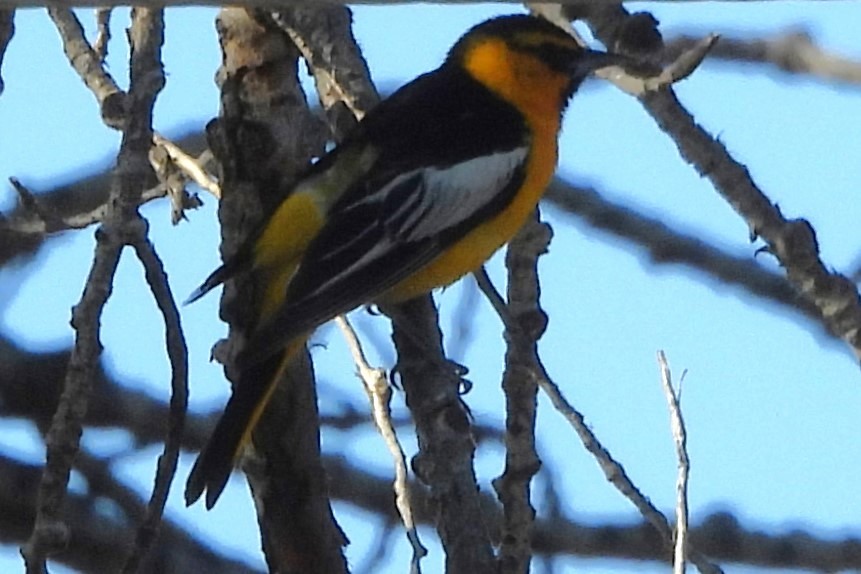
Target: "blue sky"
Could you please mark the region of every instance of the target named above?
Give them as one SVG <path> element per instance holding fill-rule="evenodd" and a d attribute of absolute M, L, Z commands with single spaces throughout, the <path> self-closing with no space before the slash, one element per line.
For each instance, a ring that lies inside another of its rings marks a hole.
<path fill-rule="evenodd" d="M 548 208 L 544 214 L 556 230 L 550 253 L 542 260 L 543 301 L 552 321 L 540 349 L 549 372 L 639 486 L 662 510 L 673 508 L 675 459 L 655 355 L 663 348 L 677 377 L 686 368 L 683 402 L 692 461 L 690 496 L 693 521 L 716 509 L 729 509 L 750 525 L 778 532 L 801 526 L 824 536 L 861 535 L 861 507 L 856 490 L 861 481 L 861 386 L 857 363 L 841 344 L 827 339 L 806 320 L 681 267 L 655 267 L 642 251 Z M 719 137 L 787 216 L 808 218 L 816 228 L 825 262 L 837 270 L 849 271 L 859 259 L 861 208 L 857 189 L 861 181 L 859 91 L 756 67 L 709 63 L 676 88 L 681 100 L 707 130 Z M 633 205 L 677 228 L 715 242 L 737 255 L 754 257 L 745 224 L 679 156 L 635 100 L 595 80 L 580 93 L 569 108 L 562 140 L 560 174 L 592 184 L 612 200 Z M 15 175 L 36 190 L 74 179 L 92 168 L 109 166 L 119 136 L 99 123 L 96 102 L 68 66 L 48 17 L 41 11 L 22 11 L 2 70 L 7 89 L 0 97 L 0 179 Z M 0 323 L 29 349 L 48 350 L 70 344 L 69 309 L 79 297 L 93 248 L 92 229 L 58 238 L 33 261 L 0 271 Z M 439 6 L 356 7 L 356 33 L 378 85 L 387 89 L 436 66 L 461 32 L 485 17 L 518 10 L 514 5 Z M 696 3 L 643 5 L 657 15 L 666 30 L 769 33 L 804 24 L 824 48 L 861 58 L 857 36 L 858 6 L 849 2 L 747 4 Z M 219 110 L 213 77 L 219 61 L 211 8 L 168 11 L 165 54 L 168 84 L 156 107 L 156 128 L 170 135 L 200 127 Z M 161 327 L 135 259 L 126 256 L 104 318 L 105 361 L 118 377 L 166 400 L 168 375 Z M 565 510 L 581 520 L 635 519 L 634 509 L 606 481 L 559 415 L 543 399 L 539 416 L 541 446 L 545 464 L 557 480 Z M 177 297 L 183 299 L 218 262 L 214 199 L 203 197 L 207 205 L 173 228 L 165 202 L 143 208 Z M 252 563 L 262 566 L 250 500 L 239 477 L 213 512 L 183 508 L 180 488 L 194 457 L 185 455 L 171 498 L 169 516 Z M 469 366 L 475 387 L 467 399 L 479 422 L 500 422 L 504 403 L 498 387 L 502 348 L 499 322 L 479 297 L 471 347 L 458 360 Z M 207 411 L 223 404 L 228 388 L 219 368 L 208 363 L 209 346 L 226 331 L 217 319 L 217 295 L 181 310 L 190 349 L 192 408 Z M 344 395 L 361 407 L 363 393 L 338 332 L 324 327 L 316 337 L 322 408 L 332 410 Z M 154 469 L 156 450 L 132 451 L 124 436 L 103 431 L 85 436 L 88 448 L 120 456 L 120 474 L 144 493 Z M 323 437 L 325 449 L 360 457 L 384 477 L 391 469 L 375 434 L 334 432 Z M 0 448 L 35 463 L 44 456 L 36 431 L 24 422 L 9 422 L 0 433 Z M 374 519 L 339 505 L 337 515 L 353 542 L 348 552 L 353 565 L 363 564 Z M 558 563 L 562 572 L 666 571 L 617 562 L 572 560 Z M 469 278 L 438 296 L 445 332 L 452 333 L 453 313 L 472 282 Z M 478 472 L 485 485 L 501 472 L 501 449 L 490 446 L 478 453 Z M 109 70 L 124 83 L 126 55 L 121 42 L 114 40 Z M 358 313 L 355 324 L 384 341 L 385 321 Z M 0 553 L 1 571 L 21 569 L 16 548 L 6 545 Z M 374 572 L 404 572 L 406 555 L 401 552 Z M 12 206 L 15 194 L 5 185 L 0 192 L 0 209 Z M 505 276 L 498 256 L 488 269 L 499 286 Z M 441 552 L 433 547 L 426 572 L 440 571 Z M 391 366 L 391 350 L 386 347 L 374 355 L 378 365 Z M 116 15 L 114 38 L 122 39 L 123 17 Z M 728 565 L 728 573 L 758 570 Z M 759 256 L 762 265 L 775 267 L 767 256 Z M 41 55 L 38 70 L 32 64 L 33 53 Z"/>

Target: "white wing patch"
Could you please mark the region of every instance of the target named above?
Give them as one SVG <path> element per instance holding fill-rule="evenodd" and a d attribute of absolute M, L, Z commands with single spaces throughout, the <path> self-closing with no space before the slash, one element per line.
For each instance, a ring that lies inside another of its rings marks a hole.
<path fill-rule="evenodd" d="M 472 159 L 444 168 L 425 168 L 404 174 L 395 179 L 380 192 L 387 194 L 396 190 L 404 192 L 405 196 L 401 207 L 410 211 L 403 220 L 400 231 L 410 240 L 420 240 L 436 235 L 442 230 L 454 227 L 463 222 L 494 200 L 496 196 L 511 180 L 517 169 L 522 166 L 528 153 L 527 146 Z M 405 181 L 415 177 L 421 172 L 421 192 L 417 195 L 415 189 L 398 189 Z"/>
<path fill-rule="evenodd" d="M 374 193 L 364 197 L 354 208 L 376 204 L 383 209 L 384 226 L 389 233 L 380 237 L 373 245 L 366 245 L 359 256 L 347 267 L 329 277 L 318 289 L 322 291 L 350 277 L 354 272 L 391 253 L 399 243 L 413 243 L 435 237 L 441 233 L 456 227 L 493 202 L 511 181 L 526 159 L 528 147 L 520 148 L 472 159 L 444 168 L 420 168 L 400 175 Z M 343 238 L 339 251 L 356 247 L 355 243 L 362 242 L 361 234 Z"/>

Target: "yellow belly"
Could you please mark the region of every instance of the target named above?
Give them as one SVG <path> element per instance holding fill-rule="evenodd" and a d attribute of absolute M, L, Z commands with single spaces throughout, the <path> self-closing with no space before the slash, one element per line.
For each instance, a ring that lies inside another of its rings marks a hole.
<path fill-rule="evenodd" d="M 317 235 L 323 224 L 323 219 L 313 193 L 294 193 L 278 207 L 257 242 L 254 254 L 255 270 L 260 274 L 264 286 L 258 312 L 260 317 L 271 317 L 284 302 L 287 286 L 311 240 Z"/>

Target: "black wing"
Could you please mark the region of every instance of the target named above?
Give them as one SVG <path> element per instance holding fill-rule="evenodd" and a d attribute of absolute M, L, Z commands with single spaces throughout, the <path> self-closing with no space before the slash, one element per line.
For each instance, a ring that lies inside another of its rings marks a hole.
<path fill-rule="evenodd" d="M 522 183 L 524 166 L 529 150 L 529 134 L 518 112 L 461 71 L 452 69 L 444 74 L 438 71 L 424 76 L 398 91 L 370 114 L 343 146 L 372 146 L 379 154 L 372 168 L 356 180 L 329 212 L 325 226 L 310 245 L 287 289 L 286 302 L 276 315 L 260 324 L 239 361 L 245 364 L 255 364 L 281 349 L 291 338 L 312 331 L 317 325 L 370 301 L 434 259 L 479 223 L 504 209 Z"/>

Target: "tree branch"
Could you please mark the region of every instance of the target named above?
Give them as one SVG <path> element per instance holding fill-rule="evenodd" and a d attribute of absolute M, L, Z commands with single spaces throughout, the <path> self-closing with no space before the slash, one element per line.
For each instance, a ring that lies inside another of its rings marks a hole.
<path fill-rule="evenodd" d="M 127 6 L 132 5 L 155 7 L 205 6 L 223 6 L 223 3 L 216 0 L 168 0 L 161 2 L 154 0 L 138 0 L 134 2 L 130 0 L 63 0 L 64 5 L 70 8 Z M 331 4 L 357 4 L 382 6 L 412 4 L 421 0 L 310 0 L 309 5 L 313 6 Z M 239 0 L 231 5 L 242 8 L 262 8 L 272 10 L 278 10 L 284 7 L 284 3 L 277 0 Z M 44 7 L 51 4 L 46 0 L 0 0 L 0 7 L 14 8 L 33 7 Z M 474 0 L 437 0 L 436 3 L 448 5 L 461 5 L 470 3 Z M 609 5 L 616 4 L 619 0 L 588 0 L 590 4 L 599 5 Z M 558 0 L 560 4 L 567 5 L 582 4 L 584 0 Z M 698 3 L 702 0 L 657 0 L 661 2 L 677 2 Z M 513 0 L 501 0 L 503 4 L 522 4 Z M 732 2 L 743 2 L 751 0 L 728 0 Z"/>
<path fill-rule="evenodd" d="M 222 9 L 216 23 L 224 59 L 217 76 L 221 92 L 222 114 L 207 126 L 210 146 L 220 164 L 221 199 L 218 216 L 222 227 L 222 254 L 226 257 L 234 253 L 266 213 L 272 212 L 290 189 L 290 184 L 313 157 L 322 154 L 325 138 L 325 125 L 312 115 L 298 80 L 298 54 L 289 39 L 258 14 L 252 15 L 239 8 Z M 287 573 L 330 574 L 347 571 L 342 549 L 347 542 L 331 511 L 325 474 L 320 458 L 319 423 L 314 375 L 307 353 L 302 352 L 289 367 L 253 434 L 254 455 L 243 458 L 243 466 L 254 496 L 264 553 L 270 570 Z M 214 354 L 234 381 L 233 358 L 258 314 L 255 279 L 246 275 L 227 283 L 222 297 L 221 314 L 230 327 L 228 342 L 217 345 Z"/>
<path fill-rule="evenodd" d="M 139 563 L 153 545 L 160 526 L 171 483 L 175 475 L 184 431 L 188 400 L 188 352 L 175 300 L 169 286 L 163 265 L 149 239 L 143 238 L 133 244 L 134 249 L 145 270 L 146 279 L 164 321 L 167 352 L 171 367 L 171 395 L 167 429 L 165 435 L 163 453 L 159 458 L 154 487 L 145 517 L 139 527 L 134 547 L 123 569 L 126 574 L 137 571 Z"/>
<path fill-rule="evenodd" d="M 126 113 L 125 94 L 105 69 L 101 57 L 92 47 L 85 37 L 83 28 L 79 20 L 69 7 L 62 7 L 49 3 L 48 12 L 55 24 L 62 39 L 65 53 L 71 65 L 94 95 L 100 106 L 102 118 L 105 124 L 115 129 L 123 129 Z"/>
<path fill-rule="evenodd" d="M 732 157 L 721 142 L 707 133 L 677 99 L 671 87 L 657 91 L 649 91 L 638 98 L 640 102 L 657 123 L 658 127 L 673 139 L 682 158 L 694 167 L 700 175 L 709 179 L 717 191 L 747 223 L 752 238 L 761 237 L 766 243 L 767 249 L 785 269 L 790 283 L 816 307 L 831 331 L 838 334 L 851 348 L 857 358 L 861 360 L 861 300 L 853 282 L 843 275 L 829 270 L 820 258 L 818 245 L 814 229 L 806 219 L 787 219 L 754 182 L 747 169 Z M 592 10 L 586 19 L 596 35 L 606 45 L 613 45 L 619 41 L 618 34 L 625 31 L 626 23 L 631 16 L 622 6 Z"/>
<path fill-rule="evenodd" d="M 786 73 L 809 76 L 816 79 L 861 87 L 861 62 L 841 55 L 828 52 L 816 44 L 808 31 L 800 29 L 792 29 L 763 38 L 751 39 L 732 37 L 721 34 L 721 40 L 709 51 L 708 58 L 733 62 L 768 64 Z M 668 58 L 673 58 L 680 52 L 690 48 L 699 38 L 684 34 L 670 38 L 665 44 L 665 53 Z"/>
<path fill-rule="evenodd" d="M 684 376 L 684 372 L 679 382 L 678 389 L 673 385 L 671 371 L 665 355 L 663 351 L 658 351 L 658 361 L 661 372 L 661 382 L 670 413 L 671 429 L 676 449 L 678 468 L 676 488 L 677 493 L 676 514 L 676 526 L 674 534 L 673 574 L 686 574 L 687 553 L 689 522 L 688 499 L 688 483 L 690 467 L 690 461 L 687 449 L 687 432 L 681 410 L 681 386 Z"/>
<path fill-rule="evenodd" d="M 46 462 L 39 488 L 36 517 L 31 536 L 21 550 L 28 574 L 42 574 L 47 572 L 46 560 L 49 555 L 65 547 L 70 533 L 60 517 L 71 468 L 79 446 L 94 374 L 102 348 L 99 339 L 101 314 L 110 294 L 121 251 L 124 245 L 145 236 L 146 228 L 137 211 L 138 201 L 142 191 L 140 184 L 149 169 L 147 154 L 152 138 L 152 110 L 157 95 L 165 83 L 160 61 L 161 37 L 161 11 L 135 10 L 144 23 L 143 29 L 132 28 L 131 82 L 128 113 L 123 122 L 123 136 L 111 191 L 111 202 L 104 222 L 97 232 L 97 248 L 80 303 L 73 310 L 72 323 L 76 336 L 62 395 L 48 432 Z M 74 35 L 76 19 L 62 11 L 55 11 L 60 26 Z"/>
<path fill-rule="evenodd" d="M 683 265 L 701 272 L 707 277 L 740 287 L 746 292 L 801 314 L 821 327 L 827 335 L 839 338 L 823 320 L 816 306 L 801 297 L 784 276 L 767 270 L 752 257 L 740 257 L 732 255 L 692 235 L 673 229 L 658 219 L 646 215 L 607 199 L 594 189 L 569 183 L 557 178 L 550 185 L 544 195 L 544 201 L 568 214 L 576 216 L 589 226 L 629 241 L 645 249 L 653 263 Z"/>
<path fill-rule="evenodd" d="M 861 541 L 856 538 L 824 539 L 806 531 L 753 530 L 726 512 L 708 516 L 689 529 L 695 543 L 702 551 L 727 562 L 781 569 L 792 567 L 831 572 L 861 570 Z M 586 524 L 561 516 L 546 518 L 538 517 L 533 533 L 533 549 L 536 556 L 614 557 L 627 560 L 667 560 L 666 547 L 652 525 L 621 520 Z M 0 338 L 0 402 L 4 416 L 31 418 L 41 427 L 52 411 L 69 353 L 24 353 Z M 86 572 L 108 572 L 116 570 L 134 535 L 129 524 L 125 529 L 106 528 L 98 505 L 71 492 L 65 509 L 76 542 L 56 559 Z M 101 384 L 98 376 L 86 422 L 125 429 L 140 442 L 146 443 L 162 431 L 154 423 L 168 418 L 168 405 L 105 378 Z M 325 457 L 331 496 L 381 517 L 385 523 L 399 520 L 392 500 L 391 477 L 374 475 L 334 453 Z M 19 542 L 27 537 L 33 521 L 38 468 L 0 457 L 0 541 Z M 195 572 L 249 572 L 205 561 L 222 560 L 167 521 L 162 528 L 159 542 L 145 563 L 159 565 L 194 557 L 202 564 Z M 144 513 L 143 503 L 133 490 L 118 483 L 107 471 L 108 464 L 83 453 L 74 464 L 85 475 L 91 494 L 115 501 L 134 522 Z M 201 448 L 218 416 L 190 415 L 183 446 L 189 450 Z M 435 507 L 422 484 L 411 483 L 414 515 L 417 522 L 433 527 L 436 519 Z M 486 489 L 480 496 L 485 521 L 496 545 L 500 542 L 501 515 L 497 501 Z M 354 428 L 369 422 L 366 416 L 347 415 L 328 421 L 337 428 Z M 498 440 L 498 432 L 488 428 L 478 435 Z M 153 568 L 153 574 L 168 570 Z"/>
<path fill-rule="evenodd" d="M 503 506 L 503 528 L 499 553 L 499 572 L 506 574 L 526 573 L 530 571 L 535 512 L 531 502 L 531 481 L 541 467 L 535 443 L 535 430 L 538 387 L 532 373 L 538 365 L 538 341 L 546 330 L 548 319 L 539 302 L 540 289 L 538 271 L 538 258 L 546 253 L 552 234 L 549 226 L 541 221 L 537 209 L 508 246 L 505 260 L 508 271 L 508 299 L 505 326 L 506 353 L 502 384 L 506 402 L 505 439 L 505 468 L 503 474 L 492 483 Z"/>
<path fill-rule="evenodd" d="M 2 70 L 2 65 L 4 56 L 9 43 L 15 32 L 14 19 L 14 9 L 0 8 L 0 70 Z M 4 90 L 4 82 L 0 73 L 0 95 Z"/>
<path fill-rule="evenodd" d="M 135 535 L 134 524 L 145 512 L 143 500 L 134 490 L 120 483 L 107 469 L 106 463 L 82 453 L 76 465 L 88 480 L 87 494 L 69 493 L 65 503 L 64 517 L 73 536 L 71 544 L 55 557 L 57 561 L 84 573 L 101 574 L 118 571 Z M 240 561 L 224 557 L 191 536 L 185 528 L 169 520 L 162 524 L 159 535 L 159 542 L 146 558 L 141 571 L 147 574 L 175 573 L 178 563 L 189 572 L 217 572 L 221 574 L 261 574 Z M 0 540 L 13 543 L 25 540 L 35 519 L 37 492 L 41 467 L 27 464 L 0 455 Z M 106 500 L 115 501 L 116 505 L 105 511 Z M 121 509 L 122 516 L 117 516 L 117 506 Z"/>
<path fill-rule="evenodd" d="M 420 541 L 412 507 L 412 496 L 409 483 L 406 457 L 395 430 L 391 415 L 391 405 L 392 392 L 384 369 L 371 367 L 368 363 L 356 332 L 345 316 L 339 316 L 335 320 L 341 330 L 349 348 L 368 397 L 374 422 L 390 453 L 395 469 L 394 491 L 396 507 L 407 533 L 407 537 L 413 550 L 410 572 L 414 574 L 421 574 L 421 559 L 427 555 L 427 550 Z"/>

